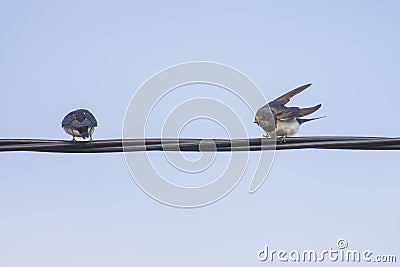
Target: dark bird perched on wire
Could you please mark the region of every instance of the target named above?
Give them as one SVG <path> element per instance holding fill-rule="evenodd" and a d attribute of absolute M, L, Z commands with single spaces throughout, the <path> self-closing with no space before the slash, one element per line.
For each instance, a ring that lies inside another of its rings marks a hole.
<path fill-rule="evenodd" d="M 291 100 L 291 98 L 311 86 L 311 84 L 306 84 L 290 91 L 265 105 L 258 110 L 256 114 L 254 123 L 261 127 L 266 133 L 268 137 L 273 138 L 291 136 L 295 135 L 298 131 L 301 124 L 309 121 L 318 119 L 324 117 L 311 118 L 307 119 L 301 118 L 318 110 L 321 106 L 321 104 L 309 108 L 289 107 L 284 106 Z"/>
<path fill-rule="evenodd" d="M 74 137 L 90 138 L 90 142 L 92 140 L 92 136 L 96 126 L 97 128 L 97 122 L 94 116 L 91 112 L 86 109 L 77 109 L 67 114 L 62 121 L 62 126 L 66 133 L 73 136 L 72 141 L 76 141 Z"/>

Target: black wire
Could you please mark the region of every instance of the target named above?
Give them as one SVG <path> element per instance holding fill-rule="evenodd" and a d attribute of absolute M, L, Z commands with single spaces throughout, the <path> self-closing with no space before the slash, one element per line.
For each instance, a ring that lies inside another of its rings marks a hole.
<path fill-rule="evenodd" d="M 207 152 L 216 151 L 220 152 L 239 151 L 284 150 L 293 149 L 331 149 L 376 150 L 400 150 L 400 138 L 368 137 L 323 136 L 321 137 L 292 137 L 273 139 L 260 138 L 244 139 L 176 139 L 172 138 L 164 139 L 155 138 L 141 139 L 128 139 L 124 140 L 118 139 L 86 141 L 82 141 L 76 142 L 61 140 L 27 139 L 0 139 L 0 152 L 21 151 L 47 152 L 66 153 L 98 153 L 121 152 L 160 151 L 203 151 Z"/>

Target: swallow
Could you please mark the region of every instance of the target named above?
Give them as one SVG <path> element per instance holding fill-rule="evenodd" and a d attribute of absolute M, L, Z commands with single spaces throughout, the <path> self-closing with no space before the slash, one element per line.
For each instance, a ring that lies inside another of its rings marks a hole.
<path fill-rule="evenodd" d="M 285 106 L 291 99 L 293 97 L 311 86 L 311 84 L 306 84 L 294 89 L 270 102 L 259 109 L 256 113 L 254 122 L 266 132 L 266 137 L 274 138 L 279 137 L 294 136 L 298 132 L 299 128 L 303 123 L 314 120 L 319 119 L 324 117 L 310 118 L 300 118 L 310 114 L 318 110 L 321 106 L 321 104 L 308 108 L 290 107 Z"/>
<path fill-rule="evenodd" d="M 76 141 L 75 137 L 89 138 L 90 141 L 92 141 L 92 136 L 96 126 L 97 128 L 97 122 L 94 116 L 91 112 L 86 109 L 79 109 L 72 111 L 66 115 L 62 121 L 62 127 L 66 133 L 73 136 L 72 141 Z"/>

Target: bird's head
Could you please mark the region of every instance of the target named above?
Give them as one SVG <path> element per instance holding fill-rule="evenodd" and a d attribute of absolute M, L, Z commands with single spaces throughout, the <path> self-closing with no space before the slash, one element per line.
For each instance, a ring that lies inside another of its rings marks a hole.
<path fill-rule="evenodd" d="M 253 123 L 257 124 L 258 126 L 259 124 L 257 120 L 257 117 L 255 117 L 255 119 Z"/>
<path fill-rule="evenodd" d="M 258 110 L 256 114 L 254 123 L 255 123 L 260 127 L 266 131 L 269 132 L 275 130 L 275 121 L 271 111 L 268 109 L 262 108 Z"/>

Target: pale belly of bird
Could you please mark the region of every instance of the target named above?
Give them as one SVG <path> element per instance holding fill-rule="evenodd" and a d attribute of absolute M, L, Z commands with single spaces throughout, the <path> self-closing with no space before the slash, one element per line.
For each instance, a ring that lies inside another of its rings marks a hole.
<path fill-rule="evenodd" d="M 65 132 L 70 135 L 73 136 L 78 137 L 82 137 L 84 138 L 92 136 L 94 132 L 95 128 L 96 127 L 88 127 L 87 132 L 88 130 L 87 136 L 85 132 L 82 132 L 76 129 L 72 129 L 70 128 L 64 127 Z"/>
<path fill-rule="evenodd" d="M 292 136 L 296 134 L 298 132 L 300 124 L 299 123 L 296 119 L 292 119 L 294 120 L 277 120 L 276 122 L 276 126 L 275 135 L 280 137 L 283 136 Z"/>

